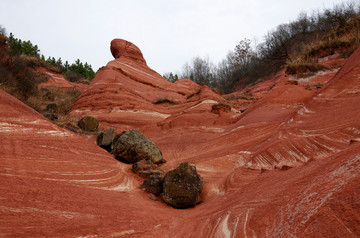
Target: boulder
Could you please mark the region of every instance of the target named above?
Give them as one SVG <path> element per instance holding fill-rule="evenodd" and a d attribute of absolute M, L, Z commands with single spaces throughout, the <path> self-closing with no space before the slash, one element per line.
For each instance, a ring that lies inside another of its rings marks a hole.
<path fill-rule="evenodd" d="M 162 193 L 163 189 L 163 182 L 164 178 L 159 174 L 153 174 L 148 177 L 147 177 L 141 186 L 143 188 L 148 192 L 149 192 L 156 195 L 160 195 Z"/>
<path fill-rule="evenodd" d="M 86 117 L 81 118 L 78 123 L 79 128 L 80 128 L 85 131 L 96 131 L 98 127 L 98 121 L 94 117 L 88 116 L 84 116 Z"/>
<path fill-rule="evenodd" d="M 162 196 L 164 201 L 168 204 L 176 208 L 184 208 L 194 206 L 202 200 L 201 196 L 202 188 L 202 179 L 196 170 L 196 167 L 188 164 L 188 162 L 184 162 L 174 169 L 166 173 L 163 184 L 163 192 Z"/>
<path fill-rule="evenodd" d="M 112 145 L 112 153 L 115 157 L 117 159 L 126 163 L 135 163 L 141 160 L 149 160 L 154 163 L 163 163 L 163 157 L 161 152 L 158 148 L 153 142 L 148 139 L 140 132 L 137 130 L 133 129 L 131 130 L 122 132 L 121 134 L 116 135 L 114 139 Z"/>
<path fill-rule="evenodd" d="M 99 133 L 99 134 L 96 141 L 98 146 L 102 147 L 103 148 L 109 152 L 111 152 L 111 147 L 114 136 L 114 129 L 110 128 L 106 130 Z"/>

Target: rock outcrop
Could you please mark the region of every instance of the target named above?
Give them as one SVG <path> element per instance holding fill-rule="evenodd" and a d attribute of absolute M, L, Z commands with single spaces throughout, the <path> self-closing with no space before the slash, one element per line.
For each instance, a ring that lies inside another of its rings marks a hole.
<path fill-rule="evenodd" d="M 202 179 L 196 170 L 195 166 L 189 165 L 186 161 L 174 169 L 166 173 L 163 184 L 163 192 L 162 196 L 165 202 L 170 205 L 177 208 L 184 208 L 194 206 L 202 201 L 201 194 L 203 188 L 202 183 Z"/>
<path fill-rule="evenodd" d="M 154 163 L 160 163 L 164 160 L 161 152 L 158 148 L 153 142 L 148 139 L 140 132 L 137 130 L 133 129 L 131 130 L 122 132 L 122 133 L 115 136 L 113 140 L 112 147 L 112 153 L 115 157 L 117 159 L 124 162 L 129 163 L 135 163 L 142 160 L 148 160 Z"/>
<path fill-rule="evenodd" d="M 120 57 L 129 58 L 138 62 L 138 63 L 142 63 L 146 64 L 146 62 L 144 58 L 143 57 L 142 53 L 138 47 L 132 43 L 131 42 L 119 39 L 115 39 L 111 41 L 111 47 L 110 45 L 111 52 L 113 56 L 115 59 L 119 59 Z"/>

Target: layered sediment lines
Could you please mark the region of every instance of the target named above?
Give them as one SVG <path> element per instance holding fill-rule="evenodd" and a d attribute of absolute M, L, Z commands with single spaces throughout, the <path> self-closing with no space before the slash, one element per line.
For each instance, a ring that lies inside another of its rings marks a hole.
<path fill-rule="evenodd" d="M 282 71 L 273 79 L 240 92 L 223 97 L 186 79 L 180 80 L 173 85 L 147 66 L 140 50 L 128 41 L 115 40 L 110 47 L 115 59 L 100 70 L 92 83 L 73 105 L 71 115 L 77 117 L 87 115 L 96 116 L 102 128 L 113 127 L 119 132 L 125 129 L 139 129 L 159 147 L 167 161 L 162 168 L 170 169 L 185 161 L 195 165 L 204 182 L 204 198 L 202 203 L 193 208 L 178 210 L 158 201 L 150 200 L 139 187 L 141 182 L 130 170 L 129 166 L 120 163 L 87 139 L 57 127 L 32 110 L 4 93 L 0 92 L 1 154 L 1 214 L 0 233 L 7 235 L 31 236 L 40 235 L 139 237 L 354 237 L 360 235 L 359 207 L 360 147 L 360 49 L 344 63 L 343 67 L 321 72 L 310 77 L 296 78 Z M 320 62 L 338 66 L 344 61 L 329 57 Z M 158 99 L 169 99 L 167 103 L 155 104 Z"/>

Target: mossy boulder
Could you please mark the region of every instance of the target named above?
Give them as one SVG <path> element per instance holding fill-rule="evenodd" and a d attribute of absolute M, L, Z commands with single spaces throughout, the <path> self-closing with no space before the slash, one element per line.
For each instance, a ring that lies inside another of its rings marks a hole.
<path fill-rule="evenodd" d="M 153 142 L 148 139 L 140 132 L 137 130 L 133 129 L 131 130 L 122 132 L 122 133 L 115 136 L 113 140 L 112 147 L 112 153 L 115 158 L 126 163 L 135 163 L 141 160 L 149 160 L 153 163 L 157 164 L 163 162 L 163 157 L 161 152 L 158 148 Z"/>

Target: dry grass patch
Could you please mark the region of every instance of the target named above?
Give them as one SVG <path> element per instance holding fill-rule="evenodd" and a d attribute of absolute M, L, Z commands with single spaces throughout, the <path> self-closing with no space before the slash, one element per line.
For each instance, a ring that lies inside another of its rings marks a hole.
<path fill-rule="evenodd" d="M 167 103 L 173 105 L 179 104 L 177 102 L 171 99 L 165 98 L 160 98 L 158 99 L 154 102 L 152 103 L 156 105 L 161 104 L 165 104 Z"/>
<path fill-rule="evenodd" d="M 290 74 L 291 75 L 302 75 L 308 73 L 312 73 L 317 72 L 321 70 L 329 69 L 327 66 L 320 64 L 315 60 L 304 60 L 300 58 L 297 58 L 297 59 L 290 61 L 287 62 L 287 66 L 286 73 Z"/>

